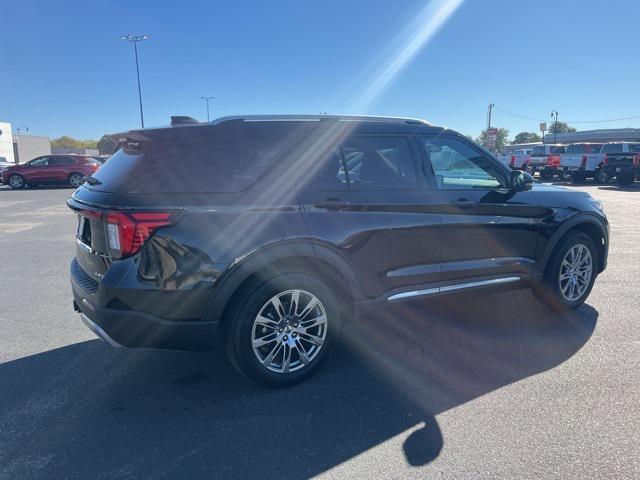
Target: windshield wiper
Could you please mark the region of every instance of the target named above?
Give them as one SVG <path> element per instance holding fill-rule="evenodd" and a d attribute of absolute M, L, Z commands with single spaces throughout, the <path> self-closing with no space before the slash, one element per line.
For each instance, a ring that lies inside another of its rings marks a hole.
<path fill-rule="evenodd" d="M 85 176 L 83 179 L 85 182 L 91 185 L 101 185 L 102 183 L 100 180 L 92 176 Z"/>

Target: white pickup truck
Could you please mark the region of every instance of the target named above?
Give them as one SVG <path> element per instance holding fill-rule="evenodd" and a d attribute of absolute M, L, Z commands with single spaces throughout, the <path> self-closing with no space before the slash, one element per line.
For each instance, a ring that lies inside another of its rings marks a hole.
<path fill-rule="evenodd" d="M 583 182 L 588 178 L 594 178 L 598 183 L 603 183 L 607 180 L 603 174 L 602 167 L 606 157 L 605 153 L 600 153 L 603 144 L 593 143 L 576 143 L 567 146 L 564 153 L 560 155 L 560 161 L 558 169 L 561 171 L 561 175 L 569 179 L 574 183 L 579 183 Z"/>
<path fill-rule="evenodd" d="M 517 149 L 510 152 L 505 152 L 500 158 L 502 161 L 513 169 L 524 170 L 526 166 L 529 161 L 532 150 L 532 148 L 525 148 L 521 149 Z"/>
<path fill-rule="evenodd" d="M 549 179 L 558 174 L 558 168 L 561 154 L 565 153 L 565 146 L 560 144 L 547 144 L 534 147 L 527 165 L 527 170 L 532 174 L 539 172 L 541 179 Z"/>

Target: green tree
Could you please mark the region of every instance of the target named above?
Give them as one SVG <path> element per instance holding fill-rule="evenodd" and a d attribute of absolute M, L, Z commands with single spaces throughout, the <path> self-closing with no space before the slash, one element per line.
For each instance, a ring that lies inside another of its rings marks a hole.
<path fill-rule="evenodd" d="M 516 135 L 514 139 L 511 143 L 514 144 L 519 144 L 539 142 L 542 140 L 540 135 L 534 132 L 521 132 Z"/>
<path fill-rule="evenodd" d="M 51 148 L 88 148 L 93 149 L 97 148 L 97 141 L 89 139 L 85 140 L 80 140 L 67 136 L 62 136 L 51 141 Z"/>
<path fill-rule="evenodd" d="M 495 153 L 502 152 L 504 148 L 508 141 L 509 131 L 504 128 L 499 128 L 497 132 L 497 136 L 495 148 L 489 149 Z M 478 138 L 475 139 L 476 143 L 485 146 L 487 143 L 487 137 L 486 130 L 483 130 Z"/>
<path fill-rule="evenodd" d="M 567 123 L 563 122 L 552 122 L 549 130 L 548 133 L 568 133 L 575 132 L 578 130 L 577 129 L 568 125 Z"/>
<path fill-rule="evenodd" d="M 111 137 L 107 135 L 103 135 L 97 143 L 97 147 L 101 155 L 112 155 L 115 151 L 117 147 L 117 142 Z"/>

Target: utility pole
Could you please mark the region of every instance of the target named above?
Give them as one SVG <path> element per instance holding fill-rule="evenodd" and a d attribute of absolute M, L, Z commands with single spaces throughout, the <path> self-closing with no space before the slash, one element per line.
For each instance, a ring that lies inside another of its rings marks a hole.
<path fill-rule="evenodd" d="M 554 125 L 554 143 L 556 143 L 557 130 L 558 118 L 558 112 L 556 111 L 552 111 L 551 114 L 551 118 L 554 118 L 555 116 Z"/>
<path fill-rule="evenodd" d="M 143 106 L 142 105 L 141 88 L 138 57 L 137 43 L 149 38 L 151 36 L 147 35 L 127 34 L 121 36 L 121 39 L 125 40 L 131 43 L 133 43 L 135 56 L 137 79 L 138 91 L 141 126 L 143 129 L 144 127 Z"/>
<path fill-rule="evenodd" d="M 200 98 L 206 101 L 207 123 L 208 122 L 210 121 L 210 109 L 209 104 L 210 100 L 212 100 L 215 98 L 212 96 L 201 96 Z"/>
<path fill-rule="evenodd" d="M 491 128 L 492 109 L 496 106 L 494 105 L 496 104 L 490 103 L 488 107 L 488 117 L 487 126 L 487 130 Z"/>

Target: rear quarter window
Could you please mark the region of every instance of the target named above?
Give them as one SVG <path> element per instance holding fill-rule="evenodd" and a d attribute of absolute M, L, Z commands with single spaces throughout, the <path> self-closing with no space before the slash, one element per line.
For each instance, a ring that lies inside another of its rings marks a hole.
<path fill-rule="evenodd" d="M 291 143 L 290 139 L 257 138 L 244 138 L 234 139 L 199 137 L 190 137 L 130 145 L 116 152 L 93 176 L 103 184 L 89 187 L 96 190 L 133 193 L 221 193 L 242 191 L 250 186 L 263 175 L 284 152 Z"/>

